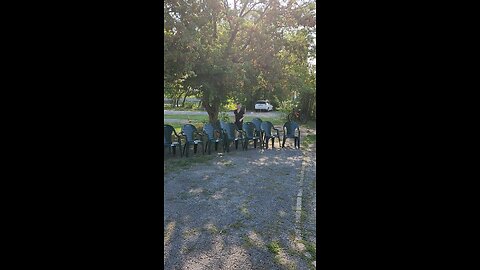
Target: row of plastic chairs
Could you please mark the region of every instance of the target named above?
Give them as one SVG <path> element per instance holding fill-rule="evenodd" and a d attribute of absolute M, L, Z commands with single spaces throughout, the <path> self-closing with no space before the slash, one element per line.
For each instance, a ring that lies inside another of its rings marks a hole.
<path fill-rule="evenodd" d="M 197 153 L 199 145 L 202 147 L 202 154 L 208 151 L 208 154 L 211 154 L 212 144 L 217 152 L 219 146 L 223 147 L 223 152 L 229 152 L 232 143 L 237 150 L 240 143 L 243 150 L 248 150 L 249 143 L 252 141 L 255 149 L 258 143 L 262 149 L 267 148 L 271 139 L 273 149 L 275 138 L 278 138 L 279 148 L 281 139 L 279 129 L 275 128 L 271 122 L 267 121 L 263 121 L 259 118 L 255 118 L 250 122 L 243 123 L 242 130 L 239 130 L 235 124 L 220 121 L 220 129 L 215 129 L 212 124 L 205 124 L 202 130 L 198 131 L 196 127 L 190 124 L 186 124 L 182 128 L 179 135 L 171 125 L 164 125 L 164 148 L 168 148 L 169 152 L 175 154 L 178 147 L 181 156 L 189 157 L 190 146 L 193 146 L 194 153 Z M 298 124 L 294 122 L 286 122 L 283 126 L 283 142 L 281 147 L 285 146 L 286 139 L 294 139 L 294 146 L 300 148 L 300 129 Z M 182 137 L 184 142 L 182 146 Z"/>

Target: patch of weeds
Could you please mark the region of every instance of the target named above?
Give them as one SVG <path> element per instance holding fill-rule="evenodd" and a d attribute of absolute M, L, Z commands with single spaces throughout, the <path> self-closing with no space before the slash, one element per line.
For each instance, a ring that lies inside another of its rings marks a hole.
<path fill-rule="evenodd" d="M 316 246 L 313 244 L 308 242 L 306 245 L 306 249 L 310 254 L 315 261 L 316 258 Z"/>
<path fill-rule="evenodd" d="M 303 138 L 302 139 L 302 147 L 308 148 L 310 144 L 315 144 L 316 142 L 316 134 L 309 134 L 311 135 L 307 135 Z"/>
<path fill-rule="evenodd" d="M 196 235 L 199 232 L 194 228 L 190 229 L 189 229 L 183 232 L 183 235 L 185 238 Z"/>
<path fill-rule="evenodd" d="M 316 259 L 316 245 L 310 242 L 305 240 L 301 240 L 300 242 L 304 244 L 306 252 L 308 252 L 311 256 L 310 261 L 315 261 Z"/>
<path fill-rule="evenodd" d="M 240 207 L 240 211 L 245 218 L 250 219 L 253 217 L 251 215 L 245 204 L 244 204 Z"/>
<path fill-rule="evenodd" d="M 213 235 L 218 234 L 220 234 L 221 230 L 220 230 L 214 225 L 213 225 L 205 230 L 207 230 L 207 231 Z"/>
<path fill-rule="evenodd" d="M 293 248 L 289 248 L 285 250 L 287 254 L 293 257 L 301 257 L 302 253 L 301 255 L 301 252 Z"/>
<path fill-rule="evenodd" d="M 237 222 L 230 224 L 229 227 L 236 229 L 241 229 L 239 228 L 245 227 L 245 226 L 242 221 L 237 221 Z"/>
<path fill-rule="evenodd" d="M 267 248 L 272 254 L 277 255 L 278 255 L 281 249 L 281 247 L 279 243 L 277 242 L 279 241 L 272 241 L 271 243 L 267 244 Z"/>
<path fill-rule="evenodd" d="M 298 269 L 294 266 L 296 265 L 292 262 L 287 262 L 283 264 L 288 270 L 293 270 Z"/>
<path fill-rule="evenodd" d="M 190 149 L 190 154 L 188 158 L 184 157 L 180 158 L 181 157 L 175 158 L 166 158 L 164 162 L 164 174 L 166 174 L 182 170 L 182 169 L 186 169 L 194 165 L 203 164 L 208 162 L 214 158 L 214 156 L 212 155 L 198 155 L 199 152 L 201 152 L 201 147 L 200 150 L 196 155 L 193 155 L 193 151 L 191 150 Z M 177 153 L 177 156 L 179 156 L 179 153 Z"/>
<path fill-rule="evenodd" d="M 288 238 L 289 236 L 289 240 L 293 242 L 295 240 L 296 236 L 296 234 L 294 230 L 290 230 L 289 234 Z"/>
<path fill-rule="evenodd" d="M 302 208 L 300 218 L 300 222 L 303 223 L 307 220 L 307 214 L 306 210 Z"/>
<path fill-rule="evenodd" d="M 246 248 L 251 248 L 255 246 L 254 242 L 246 235 L 245 235 L 242 237 L 243 241 L 243 246 Z"/>

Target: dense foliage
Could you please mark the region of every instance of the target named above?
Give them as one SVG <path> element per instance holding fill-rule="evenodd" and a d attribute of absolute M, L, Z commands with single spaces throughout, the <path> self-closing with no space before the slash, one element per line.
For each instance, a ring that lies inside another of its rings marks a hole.
<path fill-rule="evenodd" d="M 256 99 L 269 99 L 276 107 L 289 104 L 301 106 L 303 111 L 313 117 L 315 108 L 315 68 L 310 65 L 308 60 L 315 57 L 314 37 L 315 33 L 315 1 L 243 0 L 165 0 L 164 5 L 164 83 L 166 95 L 178 101 L 183 96 L 195 94 L 202 100 L 201 104 L 208 113 L 210 122 L 217 123 L 220 109 L 230 98 L 242 102 L 251 110 Z M 287 102 L 297 96 L 296 104 Z"/>

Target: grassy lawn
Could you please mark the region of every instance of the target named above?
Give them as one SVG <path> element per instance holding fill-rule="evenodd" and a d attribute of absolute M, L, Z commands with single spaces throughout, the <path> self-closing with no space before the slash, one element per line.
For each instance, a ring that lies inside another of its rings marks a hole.
<path fill-rule="evenodd" d="M 197 105 L 181 107 L 175 107 L 170 104 L 164 104 L 164 109 L 166 110 L 183 111 L 204 111 L 204 109 L 202 108 L 197 107 Z"/>
<path fill-rule="evenodd" d="M 175 157 L 172 156 L 167 152 L 164 163 L 164 174 L 179 171 L 183 169 L 187 169 L 192 166 L 196 164 L 204 164 L 211 160 L 215 158 L 215 155 L 206 155 L 208 154 L 202 155 L 201 152 L 201 146 L 198 153 L 194 155 L 193 153 L 193 149 L 190 149 L 190 153 L 188 158 L 184 157 L 180 157 L 180 153 L 177 152 Z M 164 150 L 167 151 L 169 150 Z"/>
<path fill-rule="evenodd" d="M 195 115 L 173 114 L 164 115 L 164 119 L 177 119 L 187 121 L 189 120 L 195 126 L 200 129 L 203 125 L 203 121 L 208 121 L 208 115 Z M 277 128 L 281 129 L 283 125 L 286 121 L 280 117 L 275 118 L 269 117 L 259 117 L 264 121 L 270 121 Z M 169 122 L 168 124 L 174 127 L 177 132 L 180 132 L 181 128 L 185 123 L 183 122 Z M 315 127 L 315 121 L 310 121 L 301 126 L 311 128 Z M 244 121 L 245 122 L 249 122 L 255 117 L 246 115 Z M 231 123 L 234 120 L 233 115 L 231 116 Z"/>
<path fill-rule="evenodd" d="M 196 121 L 200 122 L 203 120 L 208 120 L 208 115 L 191 115 L 175 114 L 171 114 L 165 115 L 164 113 L 164 119 L 179 119 Z"/>

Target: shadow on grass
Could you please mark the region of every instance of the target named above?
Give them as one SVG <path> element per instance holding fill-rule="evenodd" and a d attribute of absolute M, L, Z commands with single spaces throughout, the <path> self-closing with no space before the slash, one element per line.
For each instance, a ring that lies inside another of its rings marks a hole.
<path fill-rule="evenodd" d="M 197 154 L 202 151 L 201 150 L 195 155 L 187 157 L 180 157 L 179 153 L 177 153 L 176 157 L 166 156 L 164 162 L 164 172 L 165 174 L 177 171 L 184 169 L 187 169 L 194 165 L 199 164 L 204 164 L 214 159 L 216 155 L 207 155 Z"/>

